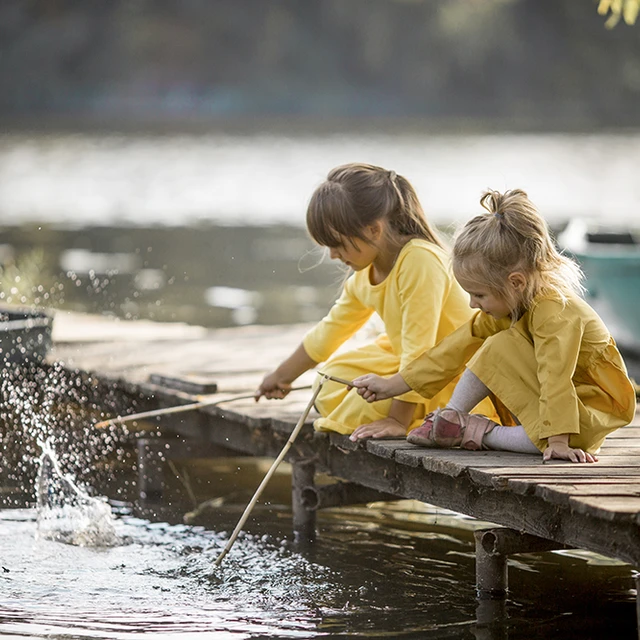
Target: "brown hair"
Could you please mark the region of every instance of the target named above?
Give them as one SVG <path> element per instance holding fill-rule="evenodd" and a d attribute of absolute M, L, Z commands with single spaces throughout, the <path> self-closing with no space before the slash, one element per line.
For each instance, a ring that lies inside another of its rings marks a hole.
<path fill-rule="evenodd" d="M 380 167 L 367 164 L 352 163 L 332 168 L 325 181 L 313 192 L 307 211 L 307 228 L 312 238 L 320 245 L 332 248 L 339 246 L 344 237 L 365 240 L 364 230 L 379 220 L 386 219 L 393 235 L 390 240 L 401 246 L 413 238 L 422 238 L 439 246 L 443 246 L 438 236 L 428 223 L 414 188 L 404 177 Z"/>
<path fill-rule="evenodd" d="M 530 306 L 535 296 L 541 293 L 554 294 L 565 300 L 569 294 L 582 294 L 584 289 L 581 283 L 583 276 L 581 269 L 574 261 L 563 255 L 557 250 L 551 237 L 546 223 L 524 191 L 517 189 L 502 193 L 492 190 L 484 192 L 479 203 L 488 212 L 475 217 L 466 224 L 455 240 L 453 251 L 453 267 L 456 277 L 487 286 L 494 294 L 502 298 L 512 310 L 514 321 Z M 521 271 L 527 278 L 527 286 L 519 297 L 507 286 L 508 276 L 515 271 Z"/>

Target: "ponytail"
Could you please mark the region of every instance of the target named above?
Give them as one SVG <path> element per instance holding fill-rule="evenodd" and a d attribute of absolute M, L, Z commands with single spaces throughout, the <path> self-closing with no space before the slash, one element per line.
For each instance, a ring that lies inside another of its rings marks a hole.
<path fill-rule="evenodd" d="M 386 219 L 393 234 L 392 240 L 401 245 L 413 238 L 421 238 L 442 247 L 442 242 L 427 220 L 414 188 L 403 176 L 374 165 L 353 163 L 337 167 L 329 172 L 327 180 L 318 187 L 312 196 L 307 211 L 307 225 L 310 235 L 318 244 L 331 247 L 339 244 L 341 237 L 365 239 L 364 231 L 367 227 L 380 220 Z"/>

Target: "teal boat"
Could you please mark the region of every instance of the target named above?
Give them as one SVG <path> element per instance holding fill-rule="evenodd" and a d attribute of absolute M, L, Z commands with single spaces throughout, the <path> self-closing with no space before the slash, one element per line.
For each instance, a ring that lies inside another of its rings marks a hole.
<path fill-rule="evenodd" d="M 572 222 L 558 238 L 560 246 L 579 261 L 585 273 L 588 300 L 608 324 L 615 338 L 620 342 L 640 347 L 640 235 L 629 230 L 601 229 L 589 229 L 584 221 Z"/>

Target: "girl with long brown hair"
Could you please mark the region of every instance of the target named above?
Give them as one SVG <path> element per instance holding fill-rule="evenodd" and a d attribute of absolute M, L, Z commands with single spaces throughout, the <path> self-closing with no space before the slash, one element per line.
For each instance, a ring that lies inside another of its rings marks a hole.
<path fill-rule="evenodd" d="M 323 373 L 349 380 L 368 371 L 384 375 L 392 375 L 468 320 L 471 315 L 467 297 L 452 275 L 449 256 L 438 236 L 427 221 L 415 191 L 406 178 L 381 167 L 365 164 L 347 164 L 333 169 L 311 197 L 307 212 L 307 224 L 310 235 L 320 245 L 328 248 L 331 258 L 339 260 L 353 271 L 344 284 L 342 293 L 325 318 L 306 334 L 299 347 L 272 372 L 266 375 L 256 393 L 256 398 L 281 398 L 288 394 L 294 379 L 323 361 Z M 351 438 L 405 436 L 406 432 L 420 424 L 426 413 L 448 401 L 454 386 L 454 380 L 429 401 L 411 390 L 396 399 L 370 406 L 355 390 L 335 382 L 326 382 L 315 405 L 321 416 L 315 423 L 316 429 L 351 434 Z M 366 323 L 376 311 L 385 324 L 385 332 L 372 343 L 357 349 L 332 356 L 337 349 Z"/>

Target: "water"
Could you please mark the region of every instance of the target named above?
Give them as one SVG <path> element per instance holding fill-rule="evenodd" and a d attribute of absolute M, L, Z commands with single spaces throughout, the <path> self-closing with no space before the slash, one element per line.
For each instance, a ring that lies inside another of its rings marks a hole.
<path fill-rule="evenodd" d="M 580 216 L 637 223 L 640 192 L 635 169 L 640 163 L 640 133 L 578 135 L 572 134 L 472 134 L 450 135 L 414 130 L 410 131 L 294 135 L 268 134 L 226 135 L 222 132 L 181 135 L 7 134 L 0 138 L 0 206 L 4 220 L 84 226 L 105 225 L 193 225 L 202 220 L 226 224 L 292 224 L 303 227 L 307 200 L 332 166 L 353 161 L 380 164 L 406 176 L 415 186 L 427 212 L 435 223 L 462 222 L 478 212 L 478 197 L 484 189 L 524 188 L 552 224 Z"/>
<path fill-rule="evenodd" d="M 513 557 L 510 568 L 512 594 L 505 606 L 505 618 L 499 603 L 479 603 L 475 600 L 473 547 L 467 520 L 432 509 L 416 512 L 412 504 L 395 508 L 349 509 L 324 513 L 320 518 L 321 536 L 313 551 L 299 551 L 282 535 L 290 520 L 274 524 L 286 510 L 263 510 L 240 538 L 221 567 L 212 574 L 212 563 L 224 544 L 238 511 L 218 510 L 216 529 L 135 518 L 122 503 L 113 507 L 118 513 L 115 525 L 122 544 L 106 547 L 63 544 L 38 537 L 35 510 L 31 508 L 0 511 L 1 572 L 0 577 L 0 637 L 59 638 L 132 638 L 149 635 L 171 638 L 456 638 L 635 638 L 635 607 L 629 568 L 612 565 L 598 566 L 593 559 L 550 554 Z M 490 626 L 482 623 L 483 608 L 492 605 Z"/>
<path fill-rule="evenodd" d="M 149 510 L 137 505 L 134 446 L 124 430 L 93 431 L 89 426 L 107 416 L 136 410 L 136 398 L 55 365 L 47 370 L 2 371 L 2 413 L 0 423 L 0 638 L 136 638 L 143 634 L 171 638 L 533 638 L 637 638 L 632 568 L 591 554 L 573 552 L 514 556 L 510 561 L 510 596 L 505 605 L 475 601 L 473 528 L 484 524 L 413 501 L 337 509 L 319 513 L 319 541 L 308 550 L 291 543 L 290 478 L 286 465 L 279 470 L 221 568 L 212 574 L 212 565 L 266 470 L 267 460 L 178 461 L 165 472 L 169 482 L 166 503 Z M 234 136 L 211 134 L 195 136 L 36 135 L 12 134 L 0 138 L 0 210 L 6 225 L 0 242 L 1 296 L 5 301 L 218 326 L 251 322 L 313 321 L 321 316 L 337 289 L 340 275 L 326 265 L 304 270 L 318 258 L 302 229 L 307 198 L 332 165 L 357 159 L 389 166 L 413 180 L 432 219 L 445 226 L 475 214 L 479 192 L 486 187 L 525 187 L 551 221 L 560 224 L 576 213 L 635 223 L 640 192 L 634 172 L 640 160 L 640 134 L 581 136 L 435 136 L 414 132 L 398 135 Z M 38 478 L 38 462 L 47 439 L 51 445 Z"/>
<path fill-rule="evenodd" d="M 640 187 L 634 172 L 640 163 L 640 133 L 577 135 L 439 134 L 416 131 L 286 135 L 279 133 L 232 135 L 217 133 L 149 135 L 133 134 L 58 133 L 54 134 L 7 133 L 0 137 L 0 213 L 4 228 L 0 228 L 0 301 L 111 314 L 119 317 L 177 321 L 214 327 L 256 323 L 271 324 L 315 321 L 322 317 L 339 291 L 340 274 L 311 243 L 304 230 L 305 208 L 310 195 L 332 166 L 349 161 L 366 161 L 393 168 L 413 181 L 430 219 L 447 232 L 479 211 L 478 198 L 484 188 L 525 188 L 551 224 L 560 229 L 574 215 L 605 221 L 610 225 L 639 225 Z"/>

